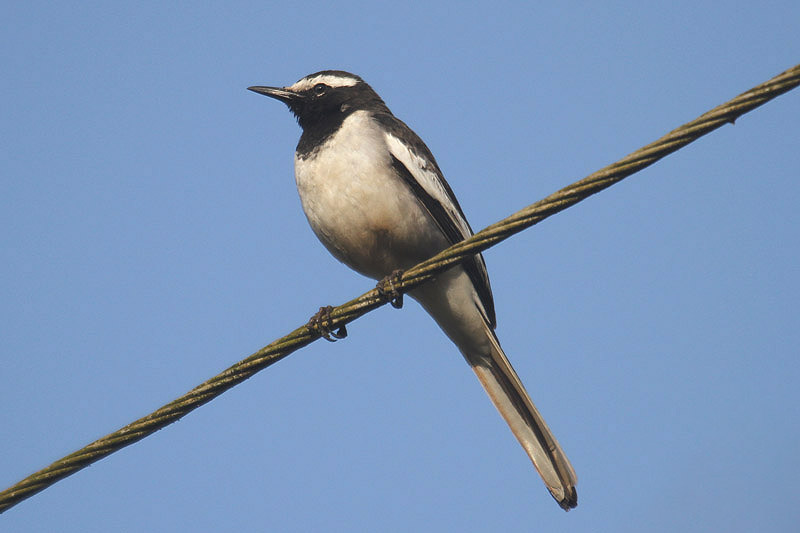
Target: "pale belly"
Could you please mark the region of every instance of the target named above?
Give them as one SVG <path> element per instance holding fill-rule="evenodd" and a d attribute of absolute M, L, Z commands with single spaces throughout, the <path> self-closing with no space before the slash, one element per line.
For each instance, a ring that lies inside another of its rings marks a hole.
<path fill-rule="evenodd" d="M 379 138 L 357 133 L 367 125 L 356 116 L 351 130 L 344 128 L 329 142 L 336 143 L 338 158 L 325 157 L 332 152 L 323 150 L 314 160 L 295 160 L 295 175 L 303 209 L 315 234 L 335 257 L 355 270 L 374 279 L 380 279 L 397 269 L 405 269 L 433 255 L 447 246 L 448 242 L 426 210 L 402 181 L 391 172 L 387 172 L 389 153 L 380 142 L 368 140 Z"/>

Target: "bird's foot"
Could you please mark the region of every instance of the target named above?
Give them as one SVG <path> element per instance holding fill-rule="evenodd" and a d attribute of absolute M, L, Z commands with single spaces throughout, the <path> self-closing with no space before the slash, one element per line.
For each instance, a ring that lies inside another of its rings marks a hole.
<path fill-rule="evenodd" d="M 333 331 L 331 313 L 333 306 L 325 306 L 320 308 L 318 312 L 311 317 L 306 326 L 312 333 L 317 333 L 323 338 L 331 342 L 335 342 L 336 340 L 345 338 L 347 335 L 346 325 L 341 325 L 337 331 Z"/>
<path fill-rule="evenodd" d="M 380 296 L 391 304 L 394 308 L 399 309 L 403 307 L 403 294 L 398 291 L 396 287 L 402 278 L 403 270 L 394 270 L 393 272 L 378 282 L 377 287 L 376 287 Z"/>

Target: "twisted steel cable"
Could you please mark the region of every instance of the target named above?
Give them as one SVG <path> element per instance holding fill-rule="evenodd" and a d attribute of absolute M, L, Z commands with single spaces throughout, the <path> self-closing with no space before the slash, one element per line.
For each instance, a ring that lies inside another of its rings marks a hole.
<path fill-rule="evenodd" d="M 404 293 L 469 257 L 488 248 L 616 183 L 727 123 L 733 123 L 739 116 L 800 85 L 800 64 L 689 122 L 618 161 L 566 187 L 488 227 L 466 240 L 456 244 L 405 272 L 394 286 L 399 293 Z M 110 454 L 143 438 L 177 420 L 263 369 L 319 338 L 323 334 L 304 325 L 268 345 L 152 413 L 135 421 L 32 474 L 0 493 L 0 513 L 66 477 Z M 331 310 L 324 320 L 327 328 L 334 330 L 387 303 L 387 297 L 375 289 Z"/>

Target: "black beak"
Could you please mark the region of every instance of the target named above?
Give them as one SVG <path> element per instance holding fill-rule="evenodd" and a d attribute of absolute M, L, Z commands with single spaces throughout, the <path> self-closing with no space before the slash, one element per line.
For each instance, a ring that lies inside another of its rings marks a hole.
<path fill-rule="evenodd" d="M 288 105 L 290 105 L 302 98 L 299 94 L 283 88 L 262 86 L 250 86 L 248 90 L 279 100 Z"/>

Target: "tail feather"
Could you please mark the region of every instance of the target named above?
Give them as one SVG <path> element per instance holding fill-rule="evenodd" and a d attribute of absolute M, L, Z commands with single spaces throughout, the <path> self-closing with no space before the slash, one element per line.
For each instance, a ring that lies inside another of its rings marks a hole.
<path fill-rule="evenodd" d="M 539 412 L 534 405 L 503 351 L 491 325 L 491 320 L 470 278 L 463 269 L 455 268 L 439 276 L 436 281 L 413 290 L 409 295 L 418 300 L 460 350 L 477 375 L 495 406 L 506 421 L 535 466 L 552 495 L 563 509 L 568 510 L 577 506 L 576 475 L 569 461 Z"/>
<path fill-rule="evenodd" d="M 528 455 L 554 498 L 564 510 L 569 510 L 577 506 L 577 477 L 573 468 L 561 447 L 532 401 L 499 344 L 496 336 L 487 325 L 487 334 L 492 339 L 490 356 L 464 354 L 494 404 Z"/>

